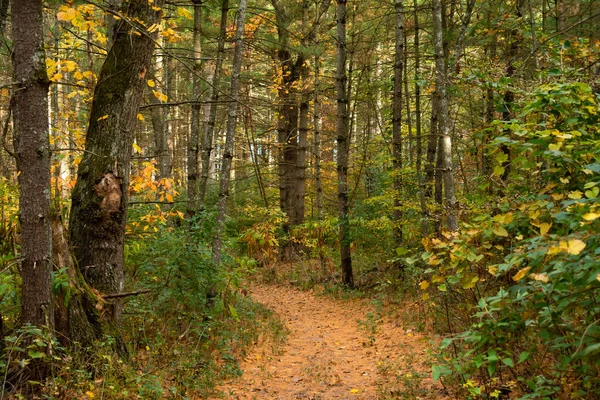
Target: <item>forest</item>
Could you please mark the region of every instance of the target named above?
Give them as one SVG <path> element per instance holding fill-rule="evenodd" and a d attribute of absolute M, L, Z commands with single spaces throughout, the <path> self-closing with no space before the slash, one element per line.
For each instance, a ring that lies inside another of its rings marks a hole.
<path fill-rule="evenodd" d="M 0 399 L 600 399 L 600 0 L 0 0 Z"/>

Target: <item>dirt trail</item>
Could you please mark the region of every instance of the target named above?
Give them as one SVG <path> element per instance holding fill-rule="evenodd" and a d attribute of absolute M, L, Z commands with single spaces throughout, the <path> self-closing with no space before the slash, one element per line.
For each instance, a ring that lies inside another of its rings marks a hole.
<path fill-rule="evenodd" d="M 286 341 L 274 353 L 272 344 L 262 343 L 252 350 L 241 364 L 244 373 L 242 377 L 229 382 L 219 388 L 225 399 L 391 399 L 395 398 L 418 399 L 439 399 L 445 397 L 429 378 L 430 366 L 427 361 L 428 339 L 392 321 L 377 320 L 374 308 L 365 300 L 336 300 L 326 296 L 321 296 L 287 287 L 261 285 L 251 287 L 251 297 L 278 313 L 290 331 Z"/>

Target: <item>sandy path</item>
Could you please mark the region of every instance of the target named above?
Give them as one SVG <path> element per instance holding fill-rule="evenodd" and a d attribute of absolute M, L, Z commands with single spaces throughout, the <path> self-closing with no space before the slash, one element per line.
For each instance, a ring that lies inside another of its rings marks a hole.
<path fill-rule="evenodd" d="M 290 331 L 285 342 L 274 354 L 272 344 L 263 343 L 252 350 L 241 364 L 243 376 L 220 387 L 225 399 L 370 399 L 399 398 L 441 398 L 439 388 L 433 387 L 428 377 L 423 381 L 419 380 L 418 386 L 426 385 L 427 389 L 419 391 L 425 396 L 406 397 L 408 388 L 400 388 L 398 393 L 389 379 L 410 383 L 415 372 L 421 370 L 424 377 L 432 368 L 423 361 L 426 357 L 427 339 L 404 329 L 396 323 L 380 321 L 374 324 L 372 307 L 364 300 L 337 300 L 324 296 L 316 296 L 311 292 L 303 292 L 289 287 L 269 286 L 253 286 L 250 293 L 253 298 L 278 313 Z M 377 330 L 374 335 L 371 330 L 375 325 Z"/>

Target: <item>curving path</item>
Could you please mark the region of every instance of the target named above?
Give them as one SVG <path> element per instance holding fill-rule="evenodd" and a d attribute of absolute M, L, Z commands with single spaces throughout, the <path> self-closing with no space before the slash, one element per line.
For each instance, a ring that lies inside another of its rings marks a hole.
<path fill-rule="evenodd" d="M 259 285 L 251 287 L 250 294 L 254 299 L 276 312 L 284 322 L 289 332 L 285 343 L 277 346 L 272 343 L 261 343 L 240 363 L 244 373 L 242 377 L 226 383 L 219 388 L 224 399 L 391 399 L 395 398 L 418 399 L 440 399 L 444 397 L 440 389 L 429 378 L 431 368 L 427 361 L 428 339 L 394 322 L 375 320 L 373 307 L 364 300 L 337 300 L 288 287 Z"/>

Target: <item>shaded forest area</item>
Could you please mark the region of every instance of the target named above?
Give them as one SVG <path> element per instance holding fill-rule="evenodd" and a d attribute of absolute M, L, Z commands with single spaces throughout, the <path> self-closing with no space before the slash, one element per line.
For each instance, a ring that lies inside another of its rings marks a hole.
<path fill-rule="evenodd" d="M 393 309 L 409 299 L 420 311 L 421 327 L 439 335 L 430 374 L 455 398 L 592 399 L 600 397 L 600 32 L 600 2 L 593 0 L 186 0 L 0 0 L 0 317 L 2 396 L 53 398 L 189 398 L 211 396 L 220 380 L 241 374 L 237 359 L 263 335 L 281 341 L 285 330 L 275 315 L 246 295 L 246 279 L 291 284 L 339 295 L 360 294 Z M 386 392 L 381 398 L 401 398 Z"/>

